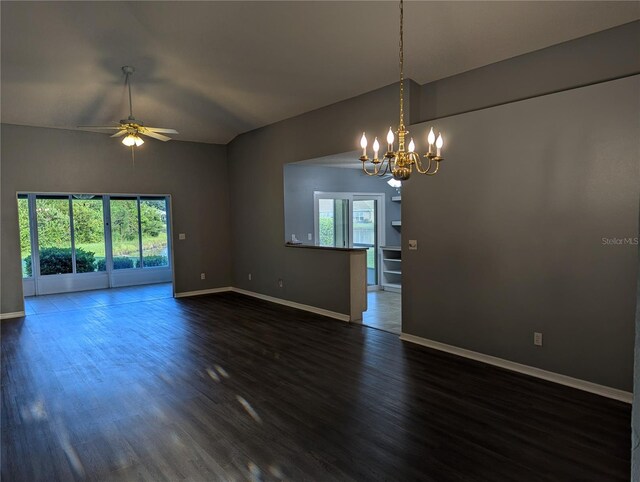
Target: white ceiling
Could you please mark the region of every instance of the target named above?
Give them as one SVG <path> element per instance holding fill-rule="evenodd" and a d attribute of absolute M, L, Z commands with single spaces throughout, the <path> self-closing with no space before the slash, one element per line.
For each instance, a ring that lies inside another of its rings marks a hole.
<path fill-rule="evenodd" d="M 180 132 L 176 139 L 224 144 L 240 133 L 390 84 L 397 80 L 398 11 L 397 2 L 1 2 L 2 74 L 2 123 L 69 128 L 84 124 L 104 124 L 126 117 L 127 107 L 121 65 L 134 65 L 137 70 L 133 80 L 134 114 L 148 125 L 177 128 Z M 405 3 L 406 73 L 420 84 L 639 19 L 639 2 L 483 2 L 412 2 Z"/>

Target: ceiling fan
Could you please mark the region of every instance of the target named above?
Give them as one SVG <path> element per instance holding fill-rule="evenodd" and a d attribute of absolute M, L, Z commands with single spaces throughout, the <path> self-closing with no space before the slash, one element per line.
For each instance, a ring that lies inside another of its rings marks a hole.
<path fill-rule="evenodd" d="M 172 139 L 164 134 L 179 134 L 175 129 L 150 127 L 144 126 L 144 123 L 133 116 L 132 109 L 131 83 L 130 76 L 135 72 L 135 68 L 131 66 L 123 66 L 122 69 L 125 75 L 125 82 L 128 88 L 130 113 L 127 119 L 120 120 L 118 125 L 114 126 L 79 126 L 80 129 L 89 130 L 114 130 L 118 131 L 110 137 L 118 137 L 127 136 L 121 141 L 124 145 L 132 148 L 140 146 L 145 142 L 140 135 L 151 137 L 165 142 Z"/>

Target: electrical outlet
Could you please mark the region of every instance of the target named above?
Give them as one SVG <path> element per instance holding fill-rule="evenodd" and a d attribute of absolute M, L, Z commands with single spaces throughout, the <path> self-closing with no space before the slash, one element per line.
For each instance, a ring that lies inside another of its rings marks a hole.
<path fill-rule="evenodd" d="M 207 279 L 206 278 L 206 274 L 205 273 L 201 273 L 200 275 L 200 279 L 203 280 Z"/>
<path fill-rule="evenodd" d="M 542 333 L 538 332 L 534 332 L 534 345 L 538 346 L 542 346 L 543 344 L 543 337 Z"/>
<path fill-rule="evenodd" d="M 251 281 L 252 279 L 252 275 L 250 272 L 248 275 L 248 280 Z"/>
<path fill-rule="evenodd" d="M 279 288 L 283 288 L 283 279 L 278 279 L 278 286 Z"/>
<path fill-rule="evenodd" d="M 408 242 L 408 246 L 409 250 L 417 250 L 418 248 L 418 241 L 416 240 L 409 240 Z"/>
<path fill-rule="evenodd" d="M 310 242 L 313 238 L 312 233 L 308 233 L 308 239 Z"/>

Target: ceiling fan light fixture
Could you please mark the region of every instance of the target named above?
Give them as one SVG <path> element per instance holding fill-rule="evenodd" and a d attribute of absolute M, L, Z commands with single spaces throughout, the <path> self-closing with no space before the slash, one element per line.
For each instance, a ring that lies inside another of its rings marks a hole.
<path fill-rule="evenodd" d="M 122 138 L 122 142 L 126 147 L 131 147 L 135 145 L 137 146 L 141 145 L 144 141 L 134 134 L 128 134 L 123 140 Z"/>

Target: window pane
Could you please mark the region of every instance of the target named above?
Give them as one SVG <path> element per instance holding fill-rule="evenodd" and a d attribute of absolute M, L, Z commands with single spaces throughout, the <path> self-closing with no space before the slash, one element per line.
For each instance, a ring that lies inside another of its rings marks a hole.
<path fill-rule="evenodd" d="M 319 246 L 334 246 L 335 233 L 334 212 L 334 201 L 331 199 L 319 199 L 319 212 L 318 216 L 319 222 Z"/>
<path fill-rule="evenodd" d="M 79 200 L 75 195 L 72 199 L 73 207 L 73 214 L 76 256 L 76 272 L 80 273 L 106 270 L 105 257 L 105 243 L 104 230 L 103 207 L 102 198 L 99 196 L 89 199 L 82 199 L 83 195 Z"/>
<path fill-rule="evenodd" d="M 22 266 L 22 273 L 23 277 L 27 278 L 32 276 L 31 239 L 28 199 L 26 195 L 18 195 L 19 230 Z"/>
<path fill-rule="evenodd" d="M 110 203 L 111 217 L 112 247 L 113 261 L 113 269 L 123 269 L 139 267 L 140 263 L 140 256 L 139 233 L 137 199 L 116 199 L 112 198 Z"/>
<path fill-rule="evenodd" d="M 73 273 L 69 208 L 69 197 L 37 196 L 36 201 L 37 230 L 38 234 L 40 265 L 40 275 L 46 275 L 68 273 Z"/>
<path fill-rule="evenodd" d="M 140 200 L 140 210 L 142 234 L 142 243 L 143 267 L 147 267 L 168 266 L 168 261 L 167 210 L 167 203 L 165 198 L 145 198 Z"/>
<path fill-rule="evenodd" d="M 348 201 L 345 199 L 319 199 L 318 209 L 319 231 L 319 246 L 325 246 L 346 247 L 348 238 L 347 234 L 348 226 Z"/>

